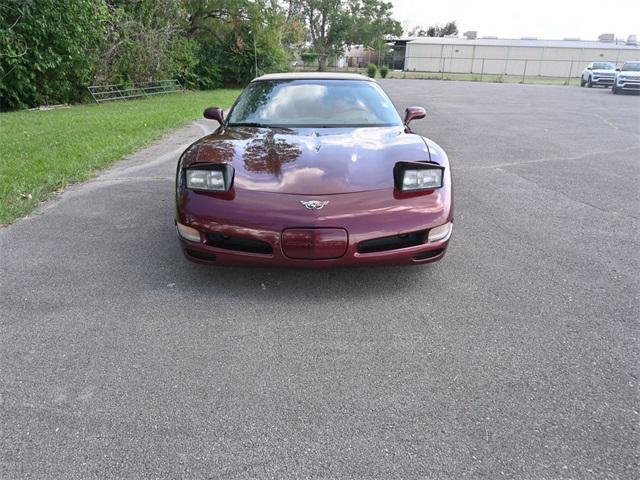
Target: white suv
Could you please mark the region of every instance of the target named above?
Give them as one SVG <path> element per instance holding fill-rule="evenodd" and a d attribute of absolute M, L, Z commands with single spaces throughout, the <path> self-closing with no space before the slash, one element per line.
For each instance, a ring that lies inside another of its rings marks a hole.
<path fill-rule="evenodd" d="M 590 88 L 596 85 L 607 87 L 613 85 L 615 76 L 615 71 L 616 67 L 614 63 L 608 62 L 591 62 L 585 69 L 582 74 L 580 84 L 581 87 L 587 86 Z"/>
<path fill-rule="evenodd" d="M 615 80 L 612 89 L 612 93 L 616 94 L 622 91 L 627 90 L 640 91 L 640 61 L 628 61 L 623 64 L 623 67 L 616 72 Z"/>

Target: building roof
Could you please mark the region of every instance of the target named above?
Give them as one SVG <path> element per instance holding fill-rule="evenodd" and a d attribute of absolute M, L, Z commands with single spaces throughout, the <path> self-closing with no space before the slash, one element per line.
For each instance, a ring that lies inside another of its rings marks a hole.
<path fill-rule="evenodd" d="M 312 80 L 351 80 L 372 81 L 376 81 L 368 77 L 362 75 L 349 73 L 319 72 L 296 72 L 292 73 L 276 73 L 263 75 L 253 80 L 254 81 L 271 80 L 298 80 L 303 79 Z"/>
<path fill-rule="evenodd" d="M 575 40 L 550 40 L 528 39 L 506 39 L 484 38 L 473 39 L 445 37 L 418 37 L 408 42 L 410 44 L 435 44 L 439 45 L 443 44 L 460 45 L 497 46 L 527 47 L 575 48 L 611 49 L 640 50 L 639 45 L 634 45 L 611 42 Z"/>

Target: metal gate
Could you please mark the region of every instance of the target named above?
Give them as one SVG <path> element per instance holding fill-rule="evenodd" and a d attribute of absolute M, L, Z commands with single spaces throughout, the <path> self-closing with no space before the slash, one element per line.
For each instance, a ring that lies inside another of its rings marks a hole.
<path fill-rule="evenodd" d="M 165 80 L 127 84 L 119 84 L 105 85 L 89 86 L 88 89 L 94 101 L 99 104 L 104 102 L 116 100 L 122 100 L 134 98 L 142 98 L 162 94 L 181 92 L 184 90 L 178 80 L 174 79 L 170 80 Z"/>

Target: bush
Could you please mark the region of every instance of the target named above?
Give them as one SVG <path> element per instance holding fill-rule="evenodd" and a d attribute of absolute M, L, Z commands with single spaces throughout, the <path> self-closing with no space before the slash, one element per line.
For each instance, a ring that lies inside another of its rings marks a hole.
<path fill-rule="evenodd" d="M 377 67 L 375 64 L 369 63 L 367 67 L 367 75 L 371 78 L 375 78 L 377 71 Z"/>
<path fill-rule="evenodd" d="M 97 0 L 42 0 L 26 2 L 22 0 L 7 0 L 0 5 L 0 96 L 2 109 L 22 108 L 44 104 L 66 103 L 80 100 L 87 95 L 86 86 L 90 83 L 95 67 L 95 63 L 104 44 L 105 34 L 104 23 L 109 14 L 104 2 Z"/>
<path fill-rule="evenodd" d="M 388 74 L 389 70 L 388 66 L 385 65 L 380 68 L 380 75 L 382 78 L 386 78 Z"/>
<path fill-rule="evenodd" d="M 318 61 L 319 55 L 316 53 L 305 52 L 300 55 L 301 58 L 305 66 L 310 66 L 314 64 Z"/>

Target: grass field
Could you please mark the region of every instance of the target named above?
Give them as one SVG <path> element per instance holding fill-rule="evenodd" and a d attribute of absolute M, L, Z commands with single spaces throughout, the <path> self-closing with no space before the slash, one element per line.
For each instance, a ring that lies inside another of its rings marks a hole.
<path fill-rule="evenodd" d="M 0 224 L 7 224 L 29 213 L 42 201 L 69 184 L 85 180 L 98 170 L 158 138 L 170 130 L 202 117 L 202 111 L 207 106 L 230 107 L 240 90 L 217 90 L 205 92 L 188 92 L 138 100 L 117 102 L 100 105 L 82 105 L 69 108 L 45 111 L 28 111 L 0 113 Z"/>

